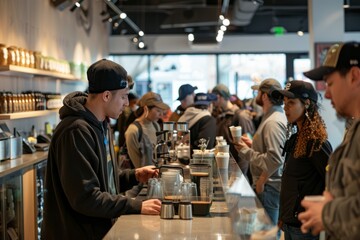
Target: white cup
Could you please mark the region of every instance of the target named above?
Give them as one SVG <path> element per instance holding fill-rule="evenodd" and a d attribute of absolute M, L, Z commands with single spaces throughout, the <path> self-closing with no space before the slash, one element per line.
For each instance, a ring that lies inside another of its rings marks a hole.
<path fill-rule="evenodd" d="M 242 130 L 241 126 L 230 126 L 229 128 L 231 132 L 231 134 L 233 138 L 234 142 L 239 142 L 241 139 L 242 134 Z"/>
<path fill-rule="evenodd" d="M 227 145 L 217 145 L 216 148 L 217 152 L 229 153 L 229 147 L 231 146 Z"/>
<path fill-rule="evenodd" d="M 219 169 L 224 169 L 228 168 L 229 164 L 229 157 L 230 157 L 229 153 L 225 152 L 218 152 L 216 156 L 216 162 Z"/>

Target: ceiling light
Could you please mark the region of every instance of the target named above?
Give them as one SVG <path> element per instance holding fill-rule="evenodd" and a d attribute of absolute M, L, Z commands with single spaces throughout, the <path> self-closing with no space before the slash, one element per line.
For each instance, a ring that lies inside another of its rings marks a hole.
<path fill-rule="evenodd" d="M 139 42 L 139 38 L 140 37 L 136 36 L 131 39 L 133 43 L 138 43 Z"/>
<path fill-rule="evenodd" d="M 222 42 L 223 38 L 223 35 L 218 35 L 216 38 L 217 43 L 218 42 Z"/>
<path fill-rule="evenodd" d="M 220 31 L 221 29 L 224 33 L 227 29 L 227 27 L 223 25 L 220 27 Z"/>
<path fill-rule="evenodd" d="M 193 42 L 195 38 L 194 39 L 194 34 L 190 33 L 189 35 L 188 33 L 188 41 L 189 41 Z"/>
<path fill-rule="evenodd" d="M 71 12 L 75 11 L 76 9 L 80 7 L 82 2 L 84 1 L 82 0 L 78 0 L 80 1 L 76 1 L 70 9 Z"/>
<path fill-rule="evenodd" d="M 123 12 L 124 13 L 122 13 L 119 15 L 121 19 L 125 19 L 127 16 L 127 14 Z"/>
<path fill-rule="evenodd" d="M 350 0 L 344 0 L 343 8 L 350 8 Z"/>
<path fill-rule="evenodd" d="M 139 31 L 138 34 L 140 37 L 144 36 L 144 32 L 143 31 Z"/>
<path fill-rule="evenodd" d="M 300 30 L 298 32 L 297 30 L 297 35 L 301 37 L 302 36 L 304 35 L 304 32 Z"/>
<path fill-rule="evenodd" d="M 143 50 L 147 49 L 147 48 L 144 42 L 142 41 L 140 41 L 138 45 L 138 49 L 142 49 Z"/>
<path fill-rule="evenodd" d="M 219 20 L 223 21 L 225 19 L 223 15 L 219 15 Z"/>
<path fill-rule="evenodd" d="M 229 19 L 224 19 L 223 22 L 224 27 L 225 26 L 229 26 L 230 24 L 230 23 Z"/>

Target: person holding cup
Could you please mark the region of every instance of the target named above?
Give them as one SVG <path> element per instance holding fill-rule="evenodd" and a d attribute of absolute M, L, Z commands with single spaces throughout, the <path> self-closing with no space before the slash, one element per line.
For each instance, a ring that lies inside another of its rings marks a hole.
<path fill-rule="evenodd" d="M 305 210 L 300 204 L 303 198 L 309 195 L 313 196 L 317 195 L 321 195 L 325 188 L 325 174 L 329 156 L 333 149 L 327 139 L 326 126 L 318 111 L 318 95 L 311 83 L 297 80 L 293 80 L 287 84 L 284 90 L 276 90 L 271 93 L 276 98 L 280 97 L 284 99 L 284 108 L 289 125 L 291 131 L 293 126 L 298 130 L 287 141 L 283 152 L 286 156 L 281 188 L 280 199 L 280 210 L 279 225 L 284 232 L 285 240 L 300 239 L 308 239 L 315 240 L 319 239 L 319 235 L 314 236 L 309 233 L 302 233 L 300 229 L 301 223 L 297 218 L 299 213 Z"/>
<path fill-rule="evenodd" d="M 338 116 L 347 119 L 352 119 L 352 123 L 346 133 L 342 143 L 337 148 L 330 157 L 328 170 L 326 180 L 326 189 L 323 194 L 325 200 L 318 202 L 303 200 L 301 203 L 306 210 L 299 214 L 299 219 L 302 223 L 301 229 L 304 233 L 310 231 L 316 235 L 321 231 L 325 231 L 326 239 L 330 240 L 341 239 L 359 239 L 360 233 L 360 220 L 359 222 L 360 210 L 359 206 L 360 198 L 360 166 L 359 162 L 360 156 L 360 120 L 360 113 L 359 109 L 360 101 L 360 42 L 335 43 L 328 51 L 322 66 L 304 73 L 305 76 L 313 80 L 326 82 L 325 98 L 329 99 Z"/>
<path fill-rule="evenodd" d="M 246 136 L 242 136 L 240 141 L 235 142 L 235 147 L 239 154 L 240 158 L 250 160 L 250 169 L 253 180 L 253 186 L 257 195 L 270 218 L 275 225 L 278 221 L 280 194 L 281 176 L 284 159 L 281 153 L 281 148 L 284 146 L 286 138 L 286 118 L 282 108 L 282 99 L 272 97 L 271 92 L 276 89 L 282 89 L 280 84 L 276 79 L 269 78 L 262 81 L 260 85 L 253 86 L 259 90 L 256 99 L 256 103 L 263 107 L 264 114 L 261 122 L 252 140 Z"/>

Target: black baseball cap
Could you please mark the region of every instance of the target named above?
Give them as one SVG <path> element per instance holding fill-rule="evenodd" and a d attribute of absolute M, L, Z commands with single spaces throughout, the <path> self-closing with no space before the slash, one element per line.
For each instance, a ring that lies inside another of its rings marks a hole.
<path fill-rule="evenodd" d="M 181 85 L 178 91 L 179 95 L 180 96 L 176 99 L 180 101 L 186 98 L 186 96 L 187 96 L 194 93 L 195 90 L 198 89 L 196 86 L 193 86 L 189 84 L 183 84 L 185 85 Z"/>
<path fill-rule="evenodd" d="M 133 83 L 131 78 L 128 78 L 127 71 L 120 65 L 116 63 L 106 59 L 102 59 L 92 64 L 87 71 L 87 75 L 89 84 L 89 88 L 88 89 L 89 93 L 99 93 L 109 90 L 107 91 L 122 89 L 127 88 L 131 88 Z"/>
<path fill-rule="evenodd" d="M 210 105 L 210 103 L 217 100 L 217 96 L 215 94 L 209 93 L 198 93 L 195 95 L 194 104 L 195 106 L 204 105 Z"/>
<path fill-rule="evenodd" d="M 340 43 L 332 45 L 328 51 L 322 66 L 306 72 L 303 74 L 310 79 L 317 81 L 320 81 L 324 79 L 324 76 L 332 73 L 337 70 L 345 69 L 350 68 L 353 66 L 360 66 L 360 47 L 359 42 L 348 42 L 344 43 Z"/>
<path fill-rule="evenodd" d="M 309 99 L 315 102 L 316 103 L 318 99 L 318 94 L 311 83 L 299 80 L 294 80 L 288 83 L 287 83 L 284 90 L 275 90 L 271 92 L 271 96 L 274 98 L 281 98 L 285 96 L 289 98 L 299 98 L 304 100 Z"/>

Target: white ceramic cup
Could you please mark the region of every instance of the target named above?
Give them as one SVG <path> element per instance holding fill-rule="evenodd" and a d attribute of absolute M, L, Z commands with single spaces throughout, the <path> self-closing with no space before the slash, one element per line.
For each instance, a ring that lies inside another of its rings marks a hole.
<path fill-rule="evenodd" d="M 216 162 L 219 169 L 224 169 L 228 168 L 229 164 L 229 157 L 230 157 L 229 153 L 225 152 L 218 152 L 216 156 Z"/>
<path fill-rule="evenodd" d="M 233 138 L 234 142 L 239 142 L 241 139 L 242 134 L 242 130 L 241 126 L 230 126 L 229 128 L 231 132 L 231 134 Z"/>

